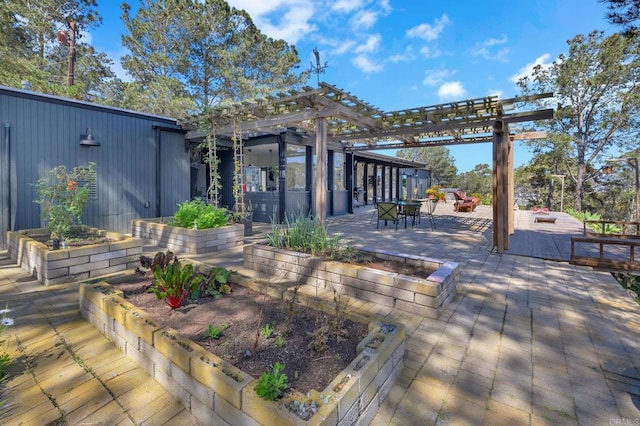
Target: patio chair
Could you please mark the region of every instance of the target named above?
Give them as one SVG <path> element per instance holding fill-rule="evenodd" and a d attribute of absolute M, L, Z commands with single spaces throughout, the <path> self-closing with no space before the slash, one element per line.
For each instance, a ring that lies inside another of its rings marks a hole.
<path fill-rule="evenodd" d="M 394 222 L 396 230 L 398 229 L 398 222 L 404 217 L 406 228 L 406 215 L 398 211 L 397 204 L 390 202 L 378 202 L 376 206 L 377 210 L 377 230 L 379 227 L 379 222 L 383 219 L 386 227 L 388 221 Z"/>
<path fill-rule="evenodd" d="M 465 211 L 467 212 L 474 211 L 477 205 L 473 197 L 469 197 L 462 191 L 454 191 L 453 194 L 455 198 L 454 211 L 460 212 L 461 211 Z"/>
<path fill-rule="evenodd" d="M 405 222 L 408 217 L 411 217 L 412 221 L 412 226 L 415 226 L 417 220 L 418 224 L 422 222 L 420 222 L 421 210 L 421 205 L 408 205 L 403 208 L 402 212 L 406 215 Z M 410 200 L 413 202 L 421 203 L 421 201 L 419 200 Z"/>

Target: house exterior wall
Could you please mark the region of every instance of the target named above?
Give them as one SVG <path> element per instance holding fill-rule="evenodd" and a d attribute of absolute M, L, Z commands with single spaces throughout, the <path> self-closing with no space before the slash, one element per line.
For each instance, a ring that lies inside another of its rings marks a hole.
<path fill-rule="evenodd" d="M 189 199 L 189 153 L 185 151 L 184 134 L 169 129 L 179 129 L 174 119 L 142 114 L 131 111 L 9 88 L 0 86 L 0 119 L 3 124 L 0 142 L 0 249 L 6 248 L 6 231 L 41 227 L 40 206 L 32 201 L 37 197 L 33 184 L 49 170 L 58 165 L 64 165 L 69 168 L 95 162 L 97 174 L 96 197 L 85 211 L 83 223 L 95 227 L 121 233 L 131 233 L 131 219 L 173 215 L 178 203 Z M 87 128 L 91 129 L 93 136 L 102 145 L 98 147 L 86 147 L 79 144 L 81 134 L 86 133 Z"/>

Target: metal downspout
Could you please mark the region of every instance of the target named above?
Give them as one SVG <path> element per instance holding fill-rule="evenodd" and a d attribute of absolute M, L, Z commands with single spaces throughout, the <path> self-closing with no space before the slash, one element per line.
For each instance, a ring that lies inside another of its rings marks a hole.
<path fill-rule="evenodd" d="M 4 203 L 5 207 L 5 211 L 3 213 L 4 218 L 3 223 L 3 229 L 6 224 L 7 230 L 13 230 L 15 221 L 12 217 L 12 207 L 11 203 L 12 199 L 11 186 L 11 163 L 10 156 L 11 152 L 10 147 L 10 132 L 11 126 L 8 121 L 4 123 L 4 141 L 5 143 L 3 155 L 3 163 L 2 184 L 6 191 Z"/>

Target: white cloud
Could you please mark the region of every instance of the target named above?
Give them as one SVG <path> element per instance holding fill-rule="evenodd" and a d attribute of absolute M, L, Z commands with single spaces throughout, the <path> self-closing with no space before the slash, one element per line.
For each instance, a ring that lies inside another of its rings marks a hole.
<path fill-rule="evenodd" d="M 338 0 L 331 6 L 331 10 L 347 13 L 353 12 L 354 10 L 359 9 L 362 5 L 362 0 Z"/>
<path fill-rule="evenodd" d="M 294 44 L 307 35 L 317 30 L 317 27 L 310 22 L 314 15 L 314 3 L 306 0 L 228 0 L 227 3 L 231 6 L 245 10 L 251 17 L 257 27 L 268 36 L 277 39 L 283 39 L 289 43 Z"/>
<path fill-rule="evenodd" d="M 377 21 L 378 17 L 377 13 L 370 11 L 364 11 L 364 10 L 356 13 L 352 21 L 355 28 L 362 28 L 367 29 L 372 27 Z"/>
<path fill-rule="evenodd" d="M 455 81 L 453 82 L 448 82 L 441 85 L 437 93 L 440 99 L 443 100 L 458 99 L 462 98 L 466 95 L 466 91 L 460 82 Z"/>
<path fill-rule="evenodd" d="M 443 69 L 431 69 L 425 71 L 425 77 L 422 83 L 429 86 L 435 86 L 442 83 L 449 77 L 453 76 L 456 72 L 451 70 Z"/>
<path fill-rule="evenodd" d="M 375 35 L 370 35 L 367 39 L 365 44 L 359 45 L 355 50 L 356 53 L 368 53 L 377 51 L 380 45 L 382 38 L 380 34 L 373 34 Z"/>
<path fill-rule="evenodd" d="M 502 35 L 502 37 L 498 39 L 494 38 L 490 38 L 480 43 L 477 43 L 471 52 L 473 56 L 479 56 L 487 60 L 495 60 L 501 62 L 508 62 L 509 48 L 505 47 L 501 49 L 494 53 L 491 49 L 492 47 L 502 45 L 508 42 L 508 39 L 506 35 Z"/>
<path fill-rule="evenodd" d="M 438 57 L 443 53 L 438 49 L 432 49 L 426 46 L 425 46 L 420 49 L 420 52 L 425 58 L 430 59 Z"/>
<path fill-rule="evenodd" d="M 433 25 L 425 23 L 418 25 L 407 30 L 406 35 L 410 37 L 420 38 L 425 40 L 430 41 L 436 40 L 444 29 L 446 25 L 452 23 L 446 14 L 440 18 L 435 20 L 435 22 Z"/>
<path fill-rule="evenodd" d="M 344 54 L 353 50 L 356 45 L 356 41 L 348 40 L 350 41 L 340 42 L 335 44 L 336 48 L 332 50 L 332 53 L 336 55 L 340 55 Z"/>
<path fill-rule="evenodd" d="M 380 0 L 379 3 L 380 8 L 382 9 L 384 13 L 388 14 L 389 13 L 393 10 L 389 2 L 389 0 Z"/>
<path fill-rule="evenodd" d="M 382 64 L 376 63 L 374 62 L 364 55 L 357 55 L 352 61 L 354 65 L 359 69 L 366 73 L 382 71 L 383 67 Z"/>
<path fill-rule="evenodd" d="M 412 61 L 416 59 L 416 55 L 413 50 L 413 47 L 414 46 L 410 45 L 405 48 L 404 52 L 390 56 L 388 59 L 389 61 L 394 63 L 403 62 L 408 62 Z"/>
<path fill-rule="evenodd" d="M 486 40 L 483 44 L 486 46 L 490 46 L 502 44 L 506 43 L 508 40 L 507 36 L 503 34 L 501 38 L 499 39 L 490 38 Z"/>
<path fill-rule="evenodd" d="M 531 63 L 529 63 L 523 67 L 515 74 L 509 78 L 512 82 L 516 83 L 522 78 L 527 76 L 531 76 L 534 68 L 539 65 L 543 67 L 543 68 L 547 68 L 551 66 L 551 62 L 548 62 L 551 56 L 551 55 L 547 53 L 543 55 L 538 57 Z"/>

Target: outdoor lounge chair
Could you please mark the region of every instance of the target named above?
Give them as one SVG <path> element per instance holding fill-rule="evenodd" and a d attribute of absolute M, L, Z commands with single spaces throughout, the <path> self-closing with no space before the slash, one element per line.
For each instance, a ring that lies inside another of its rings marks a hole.
<path fill-rule="evenodd" d="M 465 211 L 467 212 L 474 211 L 477 205 L 473 197 L 469 197 L 462 191 L 454 191 L 453 194 L 456 200 L 454 204 L 454 211 Z"/>
<path fill-rule="evenodd" d="M 404 217 L 406 228 L 406 215 L 399 212 L 396 204 L 391 202 L 378 202 L 376 206 L 377 210 L 377 230 L 379 227 L 379 221 L 384 220 L 386 226 L 388 221 L 394 222 L 396 230 L 398 229 L 398 222 Z"/>

